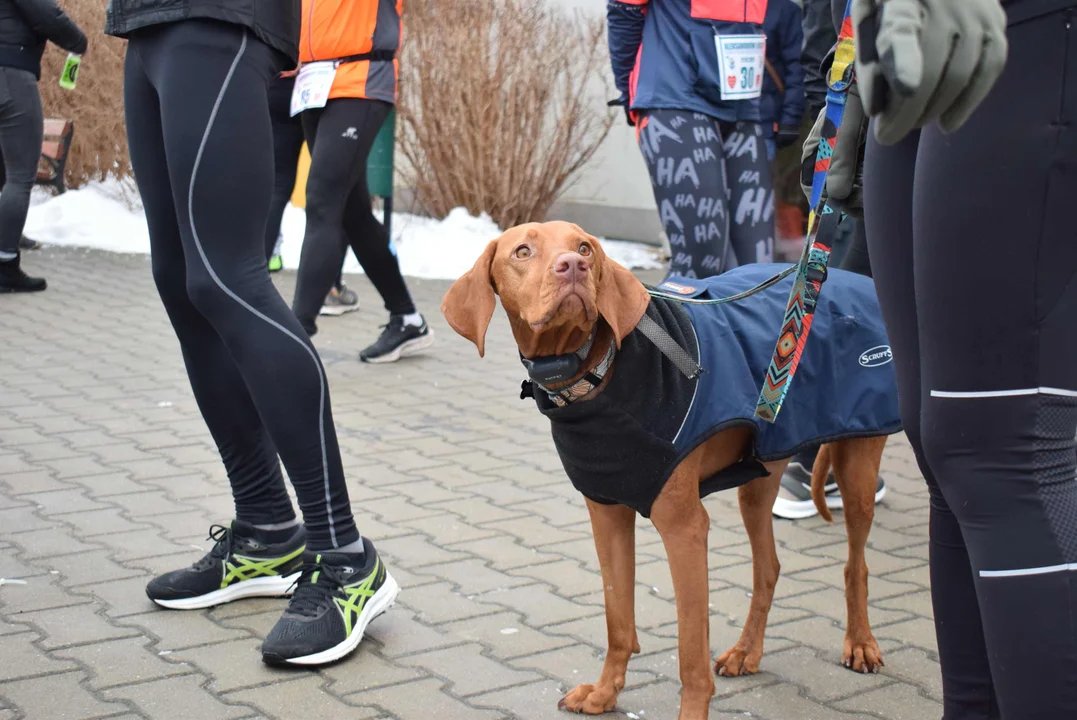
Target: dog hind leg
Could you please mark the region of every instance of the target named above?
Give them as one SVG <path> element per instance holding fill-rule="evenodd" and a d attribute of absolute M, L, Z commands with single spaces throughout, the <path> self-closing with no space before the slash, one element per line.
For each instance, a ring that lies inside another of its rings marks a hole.
<path fill-rule="evenodd" d="M 877 482 L 882 453 L 887 437 L 879 437 L 844 440 L 831 444 L 833 468 L 842 498 L 848 539 L 849 556 L 844 570 L 847 610 L 847 628 L 842 655 L 842 664 L 857 672 L 876 672 L 884 665 L 881 650 L 870 628 L 867 603 L 868 573 L 865 554 L 866 544 L 873 520 Z"/>

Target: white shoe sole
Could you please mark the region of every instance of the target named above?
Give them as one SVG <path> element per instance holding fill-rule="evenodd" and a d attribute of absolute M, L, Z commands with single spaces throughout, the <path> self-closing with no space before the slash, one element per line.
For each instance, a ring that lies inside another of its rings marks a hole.
<path fill-rule="evenodd" d="M 255 597 L 286 597 L 291 594 L 293 586 L 299 578 L 299 572 L 286 576 L 265 577 L 245 580 L 198 597 L 169 600 L 150 598 L 157 604 L 168 609 L 185 610 L 203 609 L 241 599 Z"/>
<path fill-rule="evenodd" d="M 360 308 L 358 303 L 354 305 L 344 305 L 324 306 L 319 310 L 319 315 L 326 316 L 340 316 L 352 312 L 358 311 Z"/>
<path fill-rule="evenodd" d="M 776 517 L 793 520 L 809 518 L 818 514 L 813 501 L 793 501 L 777 498 L 772 511 Z M 826 495 L 826 506 L 832 510 L 843 510 L 843 502 L 840 494 Z M 886 484 L 875 493 L 875 503 L 877 504 L 883 500 L 887 492 Z"/>
<path fill-rule="evenodd" d="M 344 657 L 356 649 L 360 643 L 370 622 L 391 608 L 395 603 L 400 591 L 399 585 L 391 575 L 387 573 L 383 585 L 370 600 L 360 615 L 356 626 L 350 636 L 340 644 L 321 652 L 310 655 L 285 660 L 286 663 L 298 665 L 320 665 L 330 663 Z"/>
<path fill-rule="evenodd" d="M 427 334 L 405 342 L 399 346 L 392 352 L 379 357 L 362 360 L 364 362 L 372 364 L 377 364 L 394 362 L 398 360 L 402 357 L 410 356 L 429 348 L 434 345 L 434 333 L 432 329 L 428 329 Z"/>

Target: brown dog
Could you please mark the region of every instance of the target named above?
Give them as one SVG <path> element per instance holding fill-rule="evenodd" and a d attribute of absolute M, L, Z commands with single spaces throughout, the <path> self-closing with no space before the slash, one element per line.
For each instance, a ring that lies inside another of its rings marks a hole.
<path fill-rule="evenodd" d="M 570 223 L 519 225 L 490 243 L 471 271 L 455 282 L 444 298 L 441 310 L 451 326 L 484 353 L 485 334 L 495 308 L 495 294 L 500 297 L 522 357 L 532 359 L 573 353 L 588 346 L 578 370 L 564 381 L 544 389 L 565 394 L 557 404 L 575 408 L 599 399 L 616 372 L 628 373 L 620 349 L 652 303 L 647 290 L 628 270 L 606 257 L 597 240 Z M 753 429 L 740 425 L 716 432 L 678 462 L 647 509 L 667 551 L 677 606 L 680 677 L 683 686 L 680 720 L 706 719 L 714 691 L 709 640 L 707 541 L 710 519 L 701 501 L 701 482 L 745 460 L 752 452 Z M 824 517 L 828 518 L 821 486 L 832 464 L 844 503 L 850 553 L 845 571 L 848 622 L 843 651 L 843 664 L 859 672 L 875 671 L 884 663 L 868 622 L 865 547 L 873 517 L 876 480 L 886 436 L 841 440 L 825 446 L 815 467 L 812 496 Z M 640 652 L 634 618 L 635 570 L 634 534 L 635 509 L 622 504 L 606 504 L 589 496 L 587 500 L 604 588 L 609 648 L 599 681 L 572 689 L 559 706 L 593 715 L 612 710 L 623 687 L 629 655 Z M 739 487 L 738 498 L 753 557 L 753 593 L 748 616 L 739 641 L 714 662 L 715 673 L 732 676 L 757 672 L 762 654 L 764 631 L 779 572 L 771 512 L 788 458 L 762 464 L 765 468 Z M 582 432 L 587 428 L 577 423 L 568 432 Z"/>

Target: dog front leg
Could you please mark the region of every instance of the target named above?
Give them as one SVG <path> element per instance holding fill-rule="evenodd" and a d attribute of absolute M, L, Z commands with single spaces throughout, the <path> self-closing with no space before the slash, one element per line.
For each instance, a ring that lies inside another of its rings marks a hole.
<path fill-rule="evenodd" d="M 757 673 L 762 656 L 765 629 L 780 570 L 773 529 L 772 509 L 779 490 L 781 478 L 788 460 L 764 464 L 770 474 L 738 488 L 738 497 L 742 518 L 751 545 L 753 568 L 753 591 L 748 615 L 740 637 L 736 644 L 717 659 L 714 668 L 716 673 L 723 676 L 734 676 Z"/>
<path fill-rule="evenodd" d="M 623 689 L 628 661 L 631 655 L 640 652 L 634 617 L 635 571 L 635 510 L 619 505 L 604 505 L 587 500 L 594 539 L 602 575 L 608 638 L 608 647 L 602 672 L 597 684 L 580 684 L 559 702 L 559 708 L 590 714 L 600 714 L 614 709 L 619 692 Z"/>
<path fill-rule="evenodd" d="M 698 480 L 695 485 L 682 490 L 676 488 L 668 494 L 664 491 L 653 507 L 651 517 L 662 538 L 669 562 L 675 595 L 678 620 L 678 649 L 682 690 L 679 720 L 706 720 L 715 688 L 710 664 L 707 539 L 709 530 L 709 517 L 698 495 Z"/>

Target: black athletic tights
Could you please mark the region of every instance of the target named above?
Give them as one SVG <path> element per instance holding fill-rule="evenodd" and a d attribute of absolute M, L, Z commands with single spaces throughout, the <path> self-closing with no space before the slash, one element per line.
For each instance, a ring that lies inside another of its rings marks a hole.
<path fill-rule="evenodd" d="M 349 244 L 368 277 L 382 297 L 388 312 L 399 315 L 414 313 L 415 309 L 384 226 L 373 215 L 366 177 L 367 159 L 377 134 L 389 115 L 391 105 L 377 100 L 350 98 L 330 99 L 325 108 L 305 111 L 301 116 L 305 136 L 312 158 L 306 188 L 306 228 L 292 309 L 303 326 L 310 331 L 327 294 L 336 280 Z"/>
<path fill-rule="evenodd" d="M 870 141 L 865 166 L 865 209 L 872 268 L 895 359 L 904 427 L 930 489 L 930 579 L 943 681 L 945 720 L 1060 720 L 1077 717 L 1077 393 L 1077 234 L 1072 216 L 1077 192 L 1077 34 L 1072 11 L 1058 11 L 1009 27 L 1009 60 L 993 92 L 964 127 L 949 135 L 932 126 L 890 148 Z"/>
<path fill-rule="evenodd" d="M 293 193 L 296 181 L 298 162 L 304 139 L 300 118 L 290 116 L 290 104 L 295 82 L 294 77 L 282 78 L 273 76 L 268 87 L 268 98 L 273 140 L 274 181 L 265 235 L 265 248 L 267 261 L 271 258 L 278 241 L 284 212 Z"/>
<path fill-rule="evenodd" d="M 271 282 L 265 262 L 264 235 L 274 173 L 266 84 L 286 60 L 238 25 L 192 20 L 139 30 L 129 42 L 125 68 L 125 112 L 131 158 L 149 225 L 153 276 L 179 342 L 195 398 L 221 454 L 230 479 L 239 518 L 256 524 L 286 522 L 295 517 L 281 474 L 278 451 L 296 491 L 312 549 L 325 549 L 354 542 L 359 537 L 351 514 L 322 365 L 310 341 Z"/>

